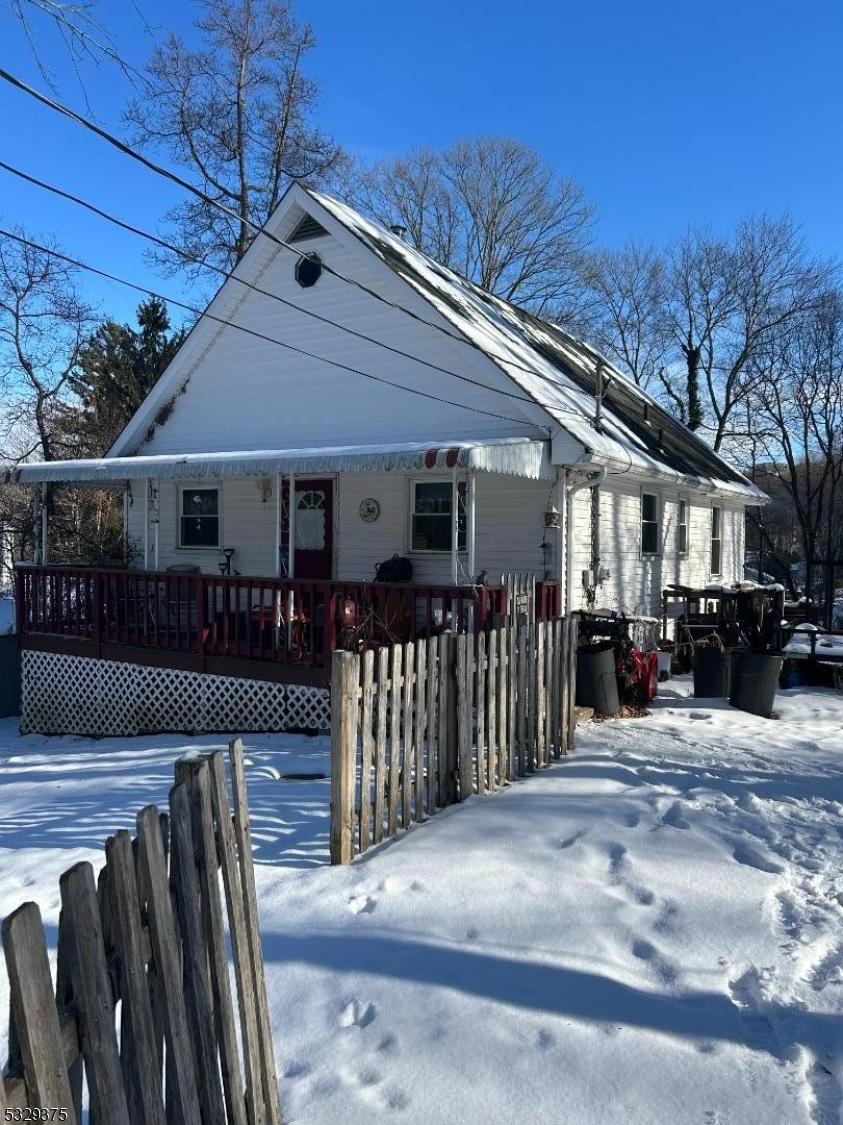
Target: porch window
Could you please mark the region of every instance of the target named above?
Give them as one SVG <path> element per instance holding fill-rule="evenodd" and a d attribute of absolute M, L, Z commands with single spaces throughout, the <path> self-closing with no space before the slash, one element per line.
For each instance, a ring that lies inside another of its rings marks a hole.
<path fill-rule="evenodd" d="M 712 511 L 711 540 L 711 574 L 714 576 L 720 575 L 722 571 L 722 508 L 713 506 Z"/>
<path fill-rule="evenodd" d="M 454 491 L 452 481 L 414 481 L 412 487 L 412 516 L 411 545 L 413 551 L 449 552 L 452 547 L 452 519 Z M 457 484 L 458 550 L 463 551 L 466 546 L 466 483 L 462 481 Z"/>
<path fill-rule="evenodd" d="M 659 554 L 659 497 L 654 494 L 643 493 L 641 500 L 641 534 L 642 554 L 647 555 Z"/>
<path fill-rule="evenodd" d="M 685 499 L 680 499 L 678 505 L 678 550 L 680 555 L 687 555 L 689 542 L 688 533 L 688 503 Z"/>
<path fill-rule="evenodd" d="M 183 547 L 218 548 L 220 543 L 219 488 L 185 488 L 180 489 L 180 530 L 179 545 Z"/>

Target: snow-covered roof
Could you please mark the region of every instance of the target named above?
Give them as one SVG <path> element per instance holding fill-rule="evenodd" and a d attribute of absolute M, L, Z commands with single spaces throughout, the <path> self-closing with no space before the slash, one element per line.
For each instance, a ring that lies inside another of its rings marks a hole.
<path fill-rule="evenodd" d="M 0 475 L 0 482 L 24 484 L 71 481 L 96 485 L 118 484 L 126 480 L 152 478 L 168 479 L 191 479 L 228 476 L 262 476 L 278 473 L 299 475 L 348 471 L 375 471 L 461 468 L 537 479 L 551 477 L 547 443 L 523 438 L 495 438 L 484 441 L 443 441 L 434 446 L 430 442 L 402 444 L 176 454 L 158 454 L 24 464 Z"/>
<path fill-rule="evenodd" d="M 765 499 L 764 493 L 590 346 L 549 323 L 484 290 L 407 244 L 404 240 L 333 197 L 310 190 L 309 195 L 358 238 L 425 299 L 470 342 L 479 349 L 599 461 L 606 461 L 625 468 L 696 480 L 756 501 Z M 604 394 L 601 426 L 598 430 L 594 415 L 598 362 L 611 382 Z"/>

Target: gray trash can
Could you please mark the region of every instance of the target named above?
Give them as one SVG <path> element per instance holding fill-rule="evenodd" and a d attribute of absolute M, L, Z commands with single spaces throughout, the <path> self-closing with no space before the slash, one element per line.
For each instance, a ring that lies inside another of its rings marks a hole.
<path fill-rule="evenodd" d="M 744 711 L 767 718 L 771 716 L 783 662 L 782 656 L 758 653 L 745 653 L 741 659 L 738 681 L 735 694 L 735 706 Z"/>
<path fill-rule="evenodd" d="M 747 649 L 737 648 L 731 650 L 729 654 L 730 661 L 729 686 L 728 696 L 730 705 L 737 706 L 737 694 L 743 657 L 749 654 Z"/>
<path fill-rule="evenodd" d="M 606 642 L 601 644 L 579 646 L 577 652 L 576 701 L 577 705 L 592 707 L 597 714 L 612 715 L 618 711 L 620 706 L 618 693 L 613 642 Z"/>
<path fill-rule="evenodd" d="M 731 657 L 729 653 L 711 645 L 699 645 L 694 647 L 694 663 L 693 672 L 695 697 L 723 698 L 730 695 L 730 681 Z"/>
<path fill-rule="evenodd" d="M 17 716 L 20 712 L 21 661 L 17 635 L 13 634 L 1 634 L 0 639 L 0 717 Z"/>

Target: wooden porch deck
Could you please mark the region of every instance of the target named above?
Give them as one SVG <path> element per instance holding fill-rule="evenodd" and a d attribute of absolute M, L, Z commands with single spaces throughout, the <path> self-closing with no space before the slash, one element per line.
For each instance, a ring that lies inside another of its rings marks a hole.
<path fill-rule="evenodd" d="M 501 617 L 518 609 L 509 606 L 507 586 L 437 586 L 212 575 L 136 570 L 99 569 L 90 567 L 21 565 L 16 568 L 18 637 L 22 648 L 227 675 L 295 683 L 325 684 L 330 676 L 330 655 L 337 647 L 355 651 L 448 631 L 473 632 L 488 629 Z M 537 583 L 536 615 L 542 619 L 559 614 L 559 583 Z"/>

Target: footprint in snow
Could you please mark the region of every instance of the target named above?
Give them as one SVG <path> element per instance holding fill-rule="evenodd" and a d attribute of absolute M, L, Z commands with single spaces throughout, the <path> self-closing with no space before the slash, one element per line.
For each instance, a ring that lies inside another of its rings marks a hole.
<path fill-rule="evenodd" d="M 780 874 L 784 871 L 784 867 L 765 855 L 758 849 L 749 844 L 742 842 L 737 845 L 733 852 L 733 858 L 740 864 L 751 867 L 763 872 L 771 874 Z"/>
<path fill-rule="evenodd" d="M 575 844 L 587 833 L 588 829 L 584 828 L 575 832 L 571 835 L 560 840 L 554 840 L 553 845 L 560 850 L 565 850 L 571 847 Z"/>
<path fill-rule="evenodd" d="M 669 960 L 661 954 L 659 950 L 650 942 L 644 939 L 638 939 L 633 943 L 632 950 L 633 955 L 638 959 L 649 963 L 662 983 L 671 984 L 675 982 L 678 974 L 677 970 Z"/>
<path fill-rule="evenodd" d="M 661 824 L 678 829 L 687 829 L 691 826 L 683 814 L 680 802 L 675 801 L 661 819 Z"/>
<path fill-rule="evenodd" d="M 367 1002 L 363 1002 L 355 998 L 347 1003 L 343 1008 L 339 1016 L 338 1022 L 340 1026 L 349 1028 L 355 1026 L 362 1028 L 369 1026 L 374 1020 L 376 1016 L 376 1010 L 374 1004 Z"/>
<path fill-rule="evenodd" d="M 371 913 L 375 910 L 377 903 L 377 899 L 367 895 L 358 895 L 348 899 L 348 904 L 349 908 L 354 914 Z"/>
<path fill-rule="evenodd" d="M 612 843 L 609 847 L 610 875 L 617 879 L 625 865 L 627 851 L 626 847 L 619 843 Z"/>
<path fill-rule="evenodd" d="M 657 933 L 667 935 L 672 934 L 675 930 L 675 921 L 679 914 L 679 907 L 673 903 L 669 902 L 664 902 L 661 908 L 657 919 L 653 924 L 653 928 Z"/>
<path fill-rule="evenodd" d="M 779 1057 L 781 1051 L 781 1046 L 773 1026 L 764 1012 L 765 1001 L 761 985 L 761 976 L 755 966 L 750 966 L 740 975 L 729 980 L 728 986 L 733 1002 L 738 1009 L 743 1028 L 746 1045 L 754 1050 L 764 1051 Z"/>
<path fill-rule="evenodd" d="M 810 1092 L 810 1109 L 812 1121 L 817 1125 L 839 1125 L 843 1108 L 843 1093 L 831 1069 L 820 1058 L 814 1058 L 813 1061 L 807 1061 L 805 1069 L 805 1079 Z"/>
<path fill-rule="evenodd" d="M 545 1029 L 541 1029 L 538 1033 L 537 1038 L 537 1046 L 540 1051 L 547 1051 L 555 1045 L 556 1041 L 553 1035 Z"/>

